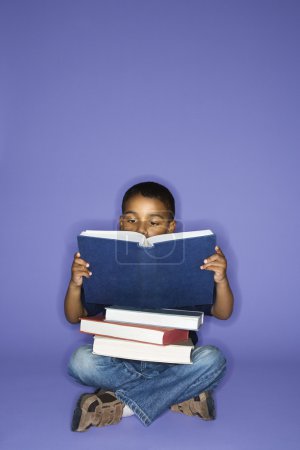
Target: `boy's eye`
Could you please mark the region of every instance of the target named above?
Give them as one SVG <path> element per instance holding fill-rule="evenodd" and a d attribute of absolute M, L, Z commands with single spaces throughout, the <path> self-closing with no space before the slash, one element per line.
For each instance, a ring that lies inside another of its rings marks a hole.
<path fill-rule="evenodd" d="M 161 224 L 160 222 L 150 221 L 150 225 L 153 226 L 160 226 Z M 126 221 L 131 224 L 136 222 L 136 219 L 127 219 Z"/>

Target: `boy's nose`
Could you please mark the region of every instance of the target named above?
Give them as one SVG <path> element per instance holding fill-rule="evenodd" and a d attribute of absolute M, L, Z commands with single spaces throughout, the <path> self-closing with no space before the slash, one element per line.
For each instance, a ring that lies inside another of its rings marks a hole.
<path fill-rule="evenodd" d="M 142 234 L 146 237 L 148 237 L 148 235 L 147 231 L 143 230 L 138 230 L 138 232 Z"/>
<path fill-rule="evenodd" d="M 147 227 L 146 225 L 140 225 L 137 230 L 137 232 L 138 232 L 145 235 L 147 237 L 148 234 Z"/>

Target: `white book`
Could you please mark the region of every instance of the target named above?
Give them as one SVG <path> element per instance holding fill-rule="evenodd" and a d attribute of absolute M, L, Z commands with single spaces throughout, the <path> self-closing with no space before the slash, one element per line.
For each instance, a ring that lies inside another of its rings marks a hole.
<path fill-rule="evenodd" d="M 194 347 L 191 340 L 189 339 L 177 344 L 165 345 L 158 345 L 108 337 L 98 336 L 94 336 L 93 353 L 99 355 L 143 361 L 168 363 L 185 364 L 192 364 L 191 357 L 191 353 Z"/>
<path fill-rule="evenodd" d="M 172 328 L 197 331 L 203 323 L 204 317 L 204 312 L 199 311 L 172 309 L 163 308 L 156 310 L 147 309 L 139 310 L 133 307 L 125 307 L 119 308 L 115 305 L 110 307 L 106 307 L 106 320 L 113 322 L 130 323 L 144 325 L 168 327 Z"/>

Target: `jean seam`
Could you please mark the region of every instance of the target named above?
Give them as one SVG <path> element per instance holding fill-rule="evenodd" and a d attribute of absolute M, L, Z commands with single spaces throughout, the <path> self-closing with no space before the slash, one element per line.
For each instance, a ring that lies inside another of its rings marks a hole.
<path fill-rule="evenodd" d="M 122 401 L 127 404 L 130 408 L 138 417 L 145 426 L 146 426 L 150 425 L 152 421 L 151 420 L 147 415 L 140 407 L 140 406 L 136 404 L 133 400 L 127 397 L 123 390 L 117 390 L 115 393 L 118 399 Z"/>

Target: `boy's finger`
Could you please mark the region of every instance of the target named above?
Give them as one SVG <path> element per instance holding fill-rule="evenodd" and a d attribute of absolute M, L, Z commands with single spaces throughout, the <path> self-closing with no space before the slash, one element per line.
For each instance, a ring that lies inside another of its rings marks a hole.
<path fill-rule="evenodd" d="M 200 267 L 201 269 L 205 269 L 209 267 L 213 267 L 212 266 L 220 268 L 225 268 L 225 265 L 221 263 L 219 263 L 215 261 L 213 262 L 201 265 Z"/>
<path fill-rule="evenodd" d="M 217 253 L 223 255 L 223 253 L 220 247 L 218 246 L 216 246 L 215 249 Z"/>
<path fill-rule="evenodd" d="M 79 264 L 85 267 L 89 267 L 90 264 L 86 261 L 80 258 L 75 258 L 75 259 L 74 263 Z"/>
<path fill-rule="evenodd" d="M 75 252 L 74 259 L 75 260 L 77 261 L 75 262 L 79 262 L 85 265 L 89 264 L 88 262 L 81 258 L 79 257 L 81 256 L 79 252 L 77 252 L 76 254 Z"/>
<path fill-rule="evenodd" d="M 72 266 L 72 270 L 84 270 L 88 271 L 91 269 L 88 267 L 84 264 L 79 263 L 79 264 L 75 261 Z"/>
<path fill-rule="evenodd" d="M 87 278 L 89 278 L 92 274 L 92 272 L 87 271 L 83 271 L 77 270 L 79 271 L 75 271 L 73 274 L 73 275 L 78 276 L 83 276 Z"/>
<path fill-rule="evenodd" d="M 89 273 L 89 269 L 87 268 L 83 265 L 74 263 L 72 268 L 72 272 L 85 271 L 87 273 Z"/>
<path fill-rule="evenodd" d="M 89 263 L 82 258 L 80 258 L 80 254 L 78 251 L 76 254 L 75 252 L 74 258 L 74 262 L 77 261 L 75 262 L 81 263 L 85 265 Z"/>
<path fill-rule="evenodd" d="M 205 259 L 204 258 L 204 263 L 209 263 L 215 261 L 219 259 L 219 255 L 217 254 L 213 254 L 215 255 L 212 255 L 209 257 Z"/>
<path fill-rule="evenodd" d="M 84 272 L 83 275 L 84 277 L 89 278 L 92 276 L 92 272 Z"/>
<path fill-rule="evenodd" d="M 205 266 L 200 266 L 200 269 L 203 270 L 207 270 L 216 272 L 220 270 L 220 266 L 214 265 L 203 265 Z"/>

